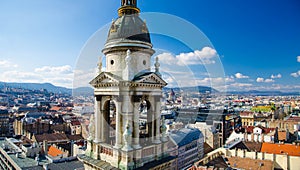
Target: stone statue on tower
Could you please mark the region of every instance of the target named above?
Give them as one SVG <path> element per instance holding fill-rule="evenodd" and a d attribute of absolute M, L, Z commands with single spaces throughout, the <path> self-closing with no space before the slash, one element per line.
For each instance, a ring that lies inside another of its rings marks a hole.
<path fill-rule="evenodd" d="M 98 65 L 98 73 L 99 75 L 102 71 L 102 57 L 100 55 L 99 60 L 99 61 L 97 65 Z"/>
<path fill-rule="evenodd" d="M 123 79 L 127 81 L 133 80 L 132 79 L 134 75 L 133 75 L 134 73 L 132 71 L 132 62 L 131 51 L 128 49 L 126 53 L 125 61 L 126 65 L 124 70 L 123 73 Z"/>

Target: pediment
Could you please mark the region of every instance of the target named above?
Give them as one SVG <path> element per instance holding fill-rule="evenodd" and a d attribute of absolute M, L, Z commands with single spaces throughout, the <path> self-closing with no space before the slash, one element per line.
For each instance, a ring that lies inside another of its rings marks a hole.
<path fill-rule="evenodd" d="M 103 72 L 101 73 L 89 83 L 94 87 L 100 84 L 117 84 L 119 83 L 121 79 L 118 77 L 110 73 L 106 72 Z"/>
<path fill-rule="evenodd" d="M 138 83 L 149 84 L 154 84 L 159 85 L 166 86 L 167 84 L 161 77 L 156 74 L 152 72 L 148 73 L 145 73 L 139 76 L 135 77 L 133 81 Z"/>

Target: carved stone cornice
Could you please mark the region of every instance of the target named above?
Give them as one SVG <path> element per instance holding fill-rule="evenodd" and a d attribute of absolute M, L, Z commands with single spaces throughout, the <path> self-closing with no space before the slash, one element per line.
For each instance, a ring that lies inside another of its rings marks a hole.
<path fill-rule="evenodd" d="M 123 80 L 119 77 L 112 74 L 108 72 L 103 72 L 100 74 L 89 83 L 95 88 L 108 87 L 125 87 L 136 88 L 140 87 L 153 89 L 162 88 L 168 84 L 162 79 L 154 73 L 150 72 L 146 73 L 144 73 L 141 75 L 137 76 L 131 81 L 125 81 Z"/>

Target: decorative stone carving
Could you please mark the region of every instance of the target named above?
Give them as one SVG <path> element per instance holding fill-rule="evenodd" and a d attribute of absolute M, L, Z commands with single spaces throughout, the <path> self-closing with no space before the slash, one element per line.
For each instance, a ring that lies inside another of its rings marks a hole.
<path fill-rule="evenodd" d="M 102 71 L 102 57 L 100 55 L 99 60 L 99 61 L 97 65 L 98 65 L 98 73 L 99 75 Z"/>
<path fill-rule="evenodd" d="M 160 62 L 159 64 L 159 59 L 160 58 L 156 57 L 156 61 L 154 65 L 155 67 L 155 73 L 159 76 L 161 77 L 161 73 L 159 72 Z"/>
<path fill-rule="evenodd" d="M 126 66 L 123 72 L 123 79 L 127 81 L 131 81 L 132 80 L 134 75 L 132 74 L 134 74 L 132 68 L 132 64 L 131 59 L 132 61 L 131 52 L 128 48 L 127 52 L 127 56 L 126 54 L 125 60 Z"/>
<path fill-rule="evenodd" d="M 130 147 L 130 142 L 132 134 L 132 132 L 131 132 L 129 123 L 128 122 L 125 128 L 125 130 L 123 134 L 124 145 L 122 149 L 122 150 L 127 151 L 133 150 L 132 149 L 131 145 Z"/>
<path fill-rule="evenodd" d="M 166 134 L 167 127 L 166 127 L 165 123 L 165 119 L 166 118 L 162 117 L 161 122 L 161 127 L 160 128 L 162 136 L 162 140 L 163 142 L 167 141 Z"/>
<path fill-rule="evenodd" d="M 89 135 L 88 140 L 90 141 L 94 140 L 95 136 L 95 124 L 94 115 L 93 113 L 90 117 L 90 123 L 88 127 L 89 129 Z"/>

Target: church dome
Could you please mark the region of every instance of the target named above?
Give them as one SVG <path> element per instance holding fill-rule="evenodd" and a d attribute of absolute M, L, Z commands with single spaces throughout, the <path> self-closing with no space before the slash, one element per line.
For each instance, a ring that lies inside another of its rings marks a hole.
<path fill-rule="evenodd" d="M 118 16 L 117 20 L 113 21 L 110 28 L 105 46 L 105 49 L 113 47 L 132 46 L 137 46 L 147 48 L 152 48 L 152 46 L 149 32 L 146 24 L 139 16 L 140 11 L 137 7 L 137 1 L 135 0 L 121 0 L 121 6 L 118 11 Z"/>
<path fill-rule="evenodd" d="M 129 15 L 124 15 L 120 16 L 117 20 L 113 22 L 109 31 L 108 37 L 106 43 L 116 43 L 129 40 L 134 41 L 139 41 L 151 44 L 150 35 L 147 27 L 145 22 L 141 20 L 141 18 L 137 15 L 139 14 L 133 14 Z"/>

